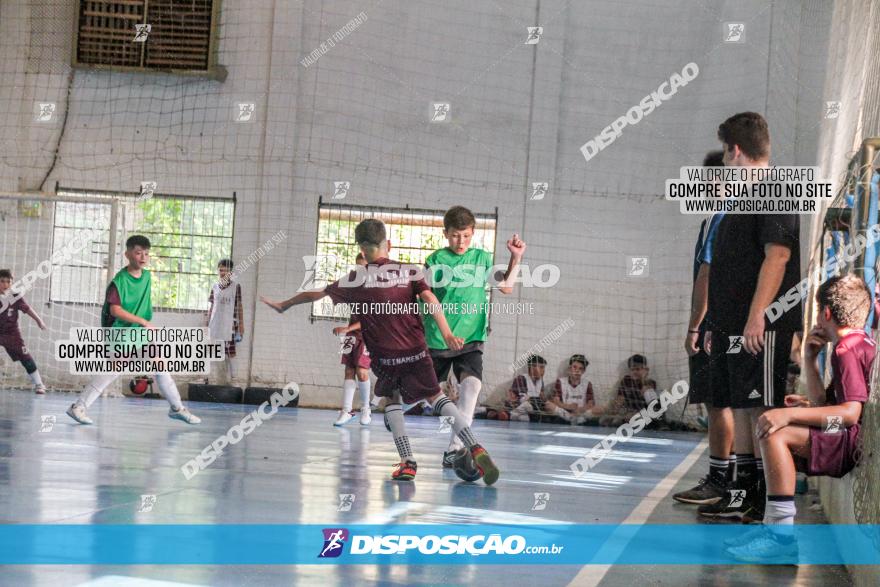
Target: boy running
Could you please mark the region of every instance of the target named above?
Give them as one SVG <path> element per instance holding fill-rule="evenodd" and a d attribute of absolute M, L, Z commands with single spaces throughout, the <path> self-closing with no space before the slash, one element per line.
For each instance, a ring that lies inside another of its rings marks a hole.
<path fill-rule="evenodd" d="M 151 243 L 144 235 L 133 235 L 127 239 L 125 256 L 129 264 L 120 270 L 107 288 L 101 317 L 102 327 L 123 328 L 156 328 L 151 324 L 152 316 L 151 291 L 151 274 L 145 267 L 149 262 Z M 86 415 L 86 410 L 119 375 L 114 373 L 102 373 L 96 375 L 84 388 L 82 396 L 65 413 L 81 424 L 94 424 L 93 420 Z M 156 372 L 153 376 L 162 394 L 170 404 L 169 417 L 191 424 L 197 424 L 202 421 L 183 406 L 178 389 L 169 374 Z"/>
<path fill-rule="evenodd" d="M 46 325 L 31 307 L 20 296 L 16 298 L 10 291 L 13 279 L 12 271 L 3 268 L 0 272 L 0 298 L 11 298 L 8 305 L 4 305 L 5 309 L 0 315 L 0 344 L 6 351 L 12 361 L 21 363 L 35 387 L 35 393 L 41 395 L 46 393 L 46 388 L 42 381 L 33 357 L 29 354 L 22 337 L 18 323 L 19 312 L 23 312 L 32 318 L 41 330 L 46 330 Z"/>
<path fill-rule="evenodd" d="M 391 263 L 388 256 L 391 244 L 387 239 L 384 223 L 374 219 L 366 219 L 355 228 L 355 238 L 368 264 L 367 281 L 363 280 L 364 271 L 353 271 L 343 280 L 337 281 L 320 290 L 303 292 L 283 302 L 274 302 L 261 297 L 262 301 L 280 313 L 297 304 L 310 303 L 329 295 L 334 304 L 347 303 L 354 305 L 353 311 L 359 315 L 364 342 L 371 355 L 372 369 L 377 376 L 375 391 L 377 396 L 391 398 L 386 407 L 386 419 L 391 429 L 401 461 L 392 475 L 393 480 L 411 480 L 415 477 L 417 468 L 405 427 L 401 401 L 411 404 L 427 399 L 431 404 L 434 413 L 442 417 L 451 417 L 450 425 L 468 449 L 485 483 L 490 486 L 498 479 L 499 471 L 486 450 L 478 444 L 467 422 L 459 410 L 441 391 L 426 344 L 422 322 L 417 313 L 406 309 L 417 310 L 419 300 L 429 305 L 427 310 L 434 318 L 445 344 L 451 349 L 461 349 L 463 340 L 452 333 L 434 295 L 424 280 L 409 275 L 410 268 Z"/>
<path fill-rule="evenodd" d="M 464 346 L 458 350 L 448 347 L 440 329 L 439 322 L 423 317 L 426 338 L 437 379 L 445 382 L 451 368 L 460 386 L 459 408 L 468 425 L 472 423 L 474 411 L 480 395 L 483 364 L 483 349 L 487 334 L 488 317 L 487 304 L 487 282 L 495 276 L 488 274 L 493 262 L 491 252 L 471 247 L 477 220 L 470 210 L 462 206 L 454 206 L 444 214 L 444 235 L 449 243 L 447 247 L 436 251 L 427 257 L 426 264 L 432 283 L 447 283 L 433 288 L 433 292 L 446 309 L 444 315 L 454 335 L 464 340 Z M 511 294 L 514 287 L 507 282 L 515 273 L 525 251 L 527 245 L 515 234 L 506 243 L 511 256 L 505 274 L 498 288 L 503 294 Z M 452 434 L 449 446 L 443 457 L 443 466 L 451 469 L 453 457 L 462 444 L 457 435 Z M 467 311 L 464 307 L 476 308 L 477 312 Z"/>

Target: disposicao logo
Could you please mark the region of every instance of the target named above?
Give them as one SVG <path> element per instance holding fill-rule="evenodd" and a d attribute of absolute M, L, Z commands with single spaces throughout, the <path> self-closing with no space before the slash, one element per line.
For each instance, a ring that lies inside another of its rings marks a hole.
<path fill-rule="evenodd" d="M 322 550 L 317 558 L 332 558 L 339 557 L 343 551 L 343 546 L 349 536 L 348 530 L 341 528 L 332 528 L 328 529 L 323 529 L 324 541 Z"/>

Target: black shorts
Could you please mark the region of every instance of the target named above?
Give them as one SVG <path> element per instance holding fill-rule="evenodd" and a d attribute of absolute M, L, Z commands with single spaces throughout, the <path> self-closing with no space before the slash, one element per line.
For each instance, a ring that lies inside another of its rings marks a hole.
<path fill-rule="evenodd" d="M 474 350 L 450 357 L 439 357 L 435 355 L 435 351 L 431 349 L 431 358 L 438 381 L 446 381 L 451 367 L 455 376 L 459 383 L 468 375 L 476 377 L 478 380 L 482 380 L 483 364 L 483 355 L 482 350 Z"/>
<path fill-rule="evenodd" d="M 712 404 L 711 387 L 711 378 L 710 363 L 711 357 L 703 350 L 704 342 L 704 333 L 700 333 L 697 342 L 697 347 L 700 349 L 698 353 L 689 357 L 689 403 L 694 404 Z"/>
<path fill-rule="evenodd" d="M 779 331 L 767 330 L 764 336 L 764 349 L 756 355 L 749 354 L 742 345 L 742 336 L 719 331 L 712 331 L 712 359 L 710 363 L 711 381 L 711 404 L 718 408 L 728 407 L 740 409 L 783 406 L 787 380 L 787 370 L 793 335 L 792 331 L 779 330 Z"/>

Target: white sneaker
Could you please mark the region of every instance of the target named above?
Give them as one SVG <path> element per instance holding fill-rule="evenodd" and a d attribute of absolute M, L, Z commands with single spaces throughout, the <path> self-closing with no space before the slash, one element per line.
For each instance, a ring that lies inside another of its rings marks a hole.
<path fill-rule="evenodd" d="M 35 393 L 38 395 L 45 395 L 47 390 L 46 391 L 46 386 L 42 384 L 40 384 L 35 386 Z"/>
<path fill-rule="evenodd" d="M 66 414 L 79 423 L 86 425 L 90 425 L 94 423 L 92 419 L 91 419 L 86 415 L 84 406 L 78 403 L 75 403 L 70 406 L 66 412 Z"/>
<path fill-rule="evenodd" d="M 528 414 L 512 414 L 511 420 L 523 422 L 530 422 L 530 419 Z"/>
<path fill-rule="evenodd" d="M 380 406 L 381 402 L 381 398 L 377 396 L 374 396 L 370 402 L 370 408 L 372 409 L 376 409 Z"/>
<path fill-rule="evenodd" d="M 370 424 L 372 419 L 371 418 L 371 410 L 367 408 L 361 409 L 360 420 L 360 425 L 366 426 Z"/>
<path fill-rule="evenodd" d="M 170 408 L 168 416 L 173 419 L 177 419 L 190 424 L 197 424 L 201 423 L 201 419 L 193 414 L 185 407 L 181 407 L 181 409 L 176 411 L 172 408 Z"/>
<path fill-rule="evenodd" d="M 354 418 L 354 415 L 347 411 L 341 409 L 338 419 L 332 425 L 339 427 L 343 426 L 349 422 Z"/>

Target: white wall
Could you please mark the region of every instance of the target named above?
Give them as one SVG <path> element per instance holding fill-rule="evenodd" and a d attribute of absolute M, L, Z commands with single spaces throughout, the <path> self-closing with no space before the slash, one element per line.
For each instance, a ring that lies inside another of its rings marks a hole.
<path fill-rule="evenodd" d="M 627 355 L 647 353 L 658 381 L 666 387 L 687 374 L 681 343 L 689 301 L 692 248 L 700 218 L 684 216 L 662 198 L 663 182 L 683 165 L 699 164 L 706 151 L 717 147 L 715 128 L 727 117 L 743 109 L 768 113 L 778 163 L 815 164 L 817 128 L 810 119 L 823 92 L 824 52 L 809 49 L 822 43 L 830 4 L 814 2 L 810 13 L 797 1 L 666 2 L 530 1 L 437 3 L 387 0 L 376 6 L 352 1 L 224 1 L 219 60 L 230 69 L 225 83 L 172 76 L 76 71 L 67 95 L 71 2 L 40 3 L 12 0 L 0 4 L 0 147 L 0 190 L 36 189 L 49 168 L 61 126 L 40 127 L 30 122 L 34 100 L 58 101 L 69 113 L 56 164 L 44 185 L 135 191 L 141 179 L 157 179 L 161 192 L 238 198 L 234 252 L 240 260 L 281 229 L 289 238 L 243 275 L 247 324 L 253 327 L 239 353 L 240 372 L 251 362 L 252 382 L 277 385 L 296 380 L 305 388 L 304 402 L 333 403 L 340 378 L 336 341 L 327 322 L 309 323 L 307 307 L 279 316 L 255 304 L 256 295 L 286 296 L 300 285 L 303 257 L 314 251 L 318 195 L 328 196 L 334 180 L 351 180 L 350 203 L 443 209 L 461 203 L 479 211 L 499 210 L 499 262 L 506 261 L 503 239 L 518 231 L 528 243 L 528 264 L 558 263 L 563 278 L 555 289 L 520 289 L 512 299 L 534 303 L 535 316 L 495 316 L 485 359 L 487 389 L 502 389 L 510 379 L 508 365 L 569 316 L 577 326 L 544 352 L 551 375 L 568 355 L 583 351 L 591 360 L 588 375 L 603 395 L 609 393 Z M 699 77 L 589 162 L 585 161 L 578 148 L 690 61 L 700 65 Z M 11 216 L 2 225 L 12 243 L 3 262 L 22 273 L 45 257 L 48 241 L 32 238 L 27 247 L 11 238 L 26 222 L 28 234 L 48 235 L 46 223 Z M 368 21 L 306 69 L 298 61 L 363 10 Z M 625 278 L 625 256 L 642 254 L 650 256 L 649 278 Z M 256 101 L 259 120 L 251 125 L 231 122 L 235 102 Z M 722 44 L 723 22 L 746 22 L 746 43 Z M 440 125 L 427 122 L 431 101 L 450 101 L 452 122 Z M 528 201 L 531 181 L 550 181 L 550 193 L 543 201 Z M 545 26 L 539 45 L 525 45 L 526 26 Z M 184 320 L 179 313 L 161 317 L 168 325 Z M 39 302 L 44 288 L 30 295 Z"/>

